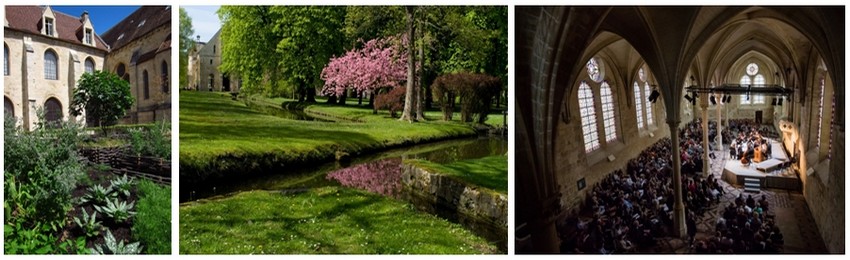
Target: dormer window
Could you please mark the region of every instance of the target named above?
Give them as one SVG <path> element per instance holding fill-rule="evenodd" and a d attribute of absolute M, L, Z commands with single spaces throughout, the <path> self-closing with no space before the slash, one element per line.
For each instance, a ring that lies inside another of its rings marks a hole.
<path fill-rule="evenodd" d="M 54 19 L 52 18 L 45 18 L 45 34 L 49 36 L 54 36 Z"/>
<path fill-rule="evenodd" d="M 89 45 L 93 45 L 93 34 L 91 29 L 85 29 L 84 38 L 84 43 Z"/>

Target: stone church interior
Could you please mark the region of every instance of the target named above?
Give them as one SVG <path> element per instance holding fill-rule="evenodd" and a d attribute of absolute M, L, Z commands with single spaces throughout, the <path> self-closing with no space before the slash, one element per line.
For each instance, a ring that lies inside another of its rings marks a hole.
<path fill-rule="evenodd" d="M 845 190 L 844 66 L 845 48 L 844 7 L 720 7 L 548 7 L 516 7 L 516 66 L 515 249 L 517 253 L 718 253 L 723 254 L 756 253 L 845 253 Z"/>

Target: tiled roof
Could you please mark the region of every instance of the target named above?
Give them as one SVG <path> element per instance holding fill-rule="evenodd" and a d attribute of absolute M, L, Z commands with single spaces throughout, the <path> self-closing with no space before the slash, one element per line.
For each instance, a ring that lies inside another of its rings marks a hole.
<path fill-rule="evenodd" d="M 101 35 L 104 41 L 110 45 L 112 50 L 116 50 L 138 38 L 143 36 L 161 26 L 166 24 L 170 29 L 171 15 L 171 9 L 167 6 L 143 6 L 138 9 Z"/>
<path fill-rule="evenodd" d="M 9 23 L 9 28 L 20 31 L 41 35 L 40 28 L 42 15 L 46 7 L 36 6 L 6 6 L 5 11 L 6 19 Z M 80 17 L 76 17 L 53 10 L 55 17 L 56 31 L 59 37 L 56 39 L 76 44 L 84 45 L 82 42 L 82 28 L 83 24 Z M 97 49 L 107 50 L 105 42 L 95 32 L 95 41 Z"/>

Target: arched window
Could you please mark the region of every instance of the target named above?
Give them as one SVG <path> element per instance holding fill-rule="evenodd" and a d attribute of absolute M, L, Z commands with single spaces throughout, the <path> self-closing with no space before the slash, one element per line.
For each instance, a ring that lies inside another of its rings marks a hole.
<path fill-rule="evenodd" d="M 755 87 L 763 87 L 765 83 L 765 77 L 761 74 L 759 74 L 754 77 L 754 81 L 753 83 Z M 753 104 L 763 104 L 765 103 L 763 95 L 759 94 L 760 95 L 755 95 Z"/>
<path fill-rule="evenodd" d="M 93 73 L 95 69 L 95 65 L 93 60 L 91 58 L 87 58 L 85 61 L 85 72 L 89 73 Z"/>
<path fill-rule="evenodd" d="M 62 106 L 60 102 L 55 98 L 49 98 L 45 103 L 44 108 L 45 106 L 45 119 L 49 126 L 58 126 L 61 121 L 63 117 Z"/>
<path fill-rule="evenodd" d="M 592 91 L 585 81 L 582 81 L 580 85 L 578 95 L 583 134 L 584 140 L 584 144 L 586 152 L 591 152 L 599 148 L 600 144 L 598 138 L 595 109 L 594 106 L 594 100 Z"/>
<path fill-rule="evenodd" d="M 47 50 L 44 54 L 44 73 L 45 79 L 54 80 L 58 80 L 58 61 L 56 53 L 51 50 Z"/>
<path fill-rule="evenodd" d="M 168 65 L 166 61 L 162 61 L 161 66 L 161 83 L 162 91 L 165 93 L 169 93 Z"/>
<path fill-rule="evenodd" d="M 4 108 L 5 116 L 14 118 L 15 116 L 14 110 L 14 106 L 12 102 L 8 97 L 4 96 Z"/>
<path fill-rule="evenodd" d="M 4 42 L 4 75 L 10 75 L 9 66 L 10 66 L 9 57 L 9 51 L 8 47 Z"/>
<path fill-rule="evenodd" d="M 746 88 L 747 86 L 751 84 L 751 79 L 749 76 L 745 75 L 741 77 L 740 84 L 741 86 Z M 741 97 L 740 104 L 750 104 L 750 96 L 746 94 L 742 94 Z"/>
<path fill-rule="evenodd" d="M 120 63 L 116 68 L 116 72 L 115 72 L 118 76 L 123 78 L 125 75 L 126 69 L 124 64 L 122 63 Z"/>
<path fill-rule="evenodd" d="M 646 114 L 647 126 L 655 125 L 654 124 L 652 106 L 652 102 L 647 101 L 646 103 L 645 101 Z M 650 91 L 650 87 L 647 81 L 644 86 L 644 92 L 645 97 L 649 97 L 651 92 Z"/>
<path fill-rule="evenodd" d="M 601 86 L 600 91 L 601 102 L 602 106 L 603 122 L 604 128 L 605 130 L 606 142 L 610 142 L 616 140 L 617 138 L 615 119 L 614 112 L 614 106 L 615 108 L 612 92 L 610 87 L 606 81 L 604 81 Z"/>
<path fill-rule="evenodd" d="M 638 128 L 643 130 L 644 126 L 643 115 L 643 105 L 641 97 L 641 91 L 637 81 L 635 81 L 633 86 L 634 90 L 634 93 L 636 112 Z"/>
<path fill-rule="evenodd" d="M 149 81 L 148 74 L 147 70 L 144 70 L 143 73 L 143 87 L 144 99 L 149 99 Z"/>

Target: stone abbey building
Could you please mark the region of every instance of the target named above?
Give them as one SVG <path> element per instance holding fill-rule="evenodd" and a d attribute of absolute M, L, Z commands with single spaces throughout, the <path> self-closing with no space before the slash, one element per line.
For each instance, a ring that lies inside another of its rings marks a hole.
<path fill-rule="evenodd" d="M 163 120 L 170 121 L 171 113 L 171 10 L 170 6 L 143 6 L 103 33 L 98 34 L 91 22 L 88 12 L 81 13 L 79 17 L 59 12 L 48 6 L 5 6 L 4 27 L 4 111 L 7 116 L 14 116 L 25 128 L 32 129 L 37 123 L 36 108 L 44 108 L 46 121 L 69 120 L 69 106 L 74 88 L 83 73 L 98 70 L 105 70 L 115 73 L 129 82 L 135 103 L 121 122 L 126 123 L 144 123 Z"/>
<path fill-rule="evenodd" d="M 845 244 L 845 32 L 844 7 L 707 6 L 657 7 L 626 6 L 608 7 L 516 7 L 516 137 L 515 141 L 516 229 L 515 243 L 518 253 L 563 252 L 635 252 L 629 242 L 655 244 L 637 252 L 700 252 L 701 246 L 727 240 L 719 220 L 728 204 L 743 210 L 737 215 L 754 216 L 736 201 L 736 196 L 766 198 L 770 206 L 771 222 L 785 234 L 783 253 L 845 253 Z M 744 132 L 740 122 L 753 122 L 773 144 L 772 149 L 784 155 L 781 176 L 775 171 L 750 166 L 758 163 L 735 157 L 733 139 Z M 721 186 L 720 205 L 694 209 L 688 204 L 701 194 L 689 186 L 710 178 Z M 753 236 L 751 226 L 746 226 L 750 239 L 734 245 L 733 252 L 760 252 L 766 244 L 777 244 L 777 237 Z M 655 239 L 646 237 L 644 232 L 606 237 L 604 231 L 613 220 L 626 220 L 620 227 L 644 226 Z M 734 167 L 748 172 L 762 190 L 751 191 L 727 177 Z M 776 189 L 763 187 L 780 177 L 797 181 L 796 187 Z M 686 168 L 691 153 L 698 154 L 702 165 Z M 645 187 L 660 191 L 647 199 Z M 654 225 L 664 223 L 664 229 L 656 237 Z M 639 208 L 643 211 L 633 216 L 622 213 Z M 624 190 L 594 189 L 600 186 L 620 188 Z M 697 241 L 689 250 L 688 237 Z M 769 229 L 764 235 L 779 233 Z"/>

